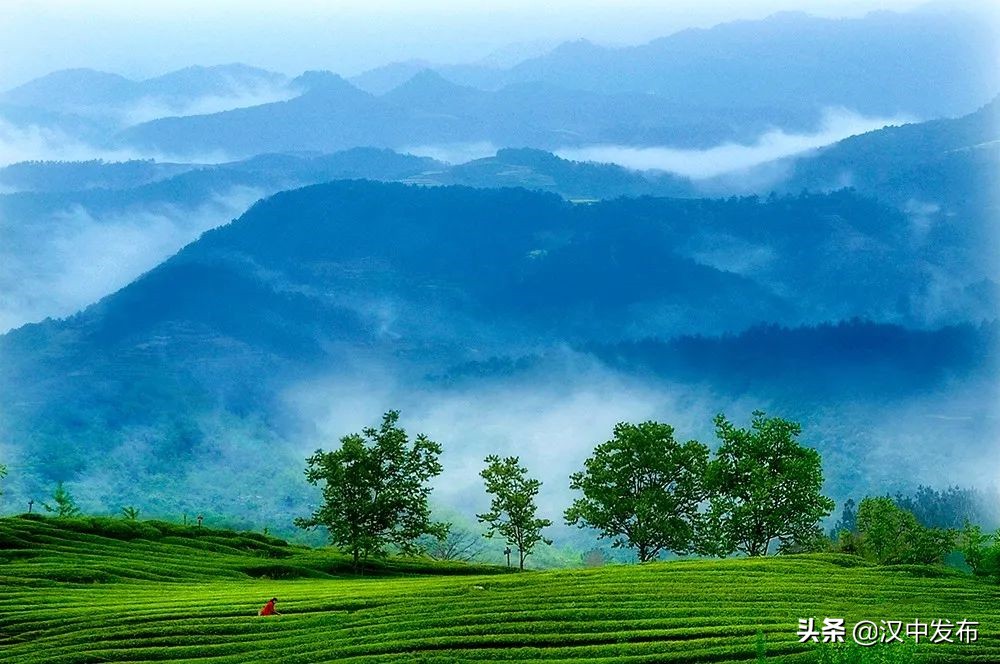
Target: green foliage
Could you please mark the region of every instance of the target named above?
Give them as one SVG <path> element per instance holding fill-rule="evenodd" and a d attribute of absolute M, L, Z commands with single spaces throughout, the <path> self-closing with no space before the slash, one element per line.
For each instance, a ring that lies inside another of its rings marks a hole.
<path fill-rule="evenodd" d="M 814 528 L 805 530 L 796 538 L 789 540 L 784 540 L 779 544 L 778 553 L 785 554 L 820 553 L 828 552 L 836 550 L 833 543 L 829 537 L 819 526 Z"/>
<path fill-rule="evenodd" d="M 428 482 L 443 470 L 439 460 L 441 446 L 420 433 L 411 444 L 405 431 L 397 426 L 399 411 L 387 411 L 379 428 L 367 427 L 362 433 L 343 436 L 340 449 L 330 452 L 319 450 L 307 460 L 306 479 L 312 485 L 322 485 L 323 503 L 310 517 L 295 519 L 296 526 L 307 528 L 325 527 L 332 543 L 351 554 L 356 569 L 371 556 L 384 556 L 389 545 L 409 554 L 419 551 L 414 541 L 423 535 L 446 537 L 446 524 L 432 522 L 428 502 L 431 489 Z"/>
<path fill-rule="evenodd" d="M 861 646 L 852 642 L 846 642 L 837 644 L 822 644 L 816 648 L 818 664 L 908 664 L 917 661 L 916 646 L 910 642 L 885 644 L 878 643 L 873 646 Z"/>
<path fill-rule="evenodd" d="M 4 464 L 0 464 L 0 480 L 4 479 L 7 476 L 8 472 L 7 468 Z M 3 496 L 3 491 L 2 484 L 0 484 L 0 496 Z"/>
<path fill-rule="evenodd" d="M 943 562 L 944 556 L 951 551 L 955 544 L 955 531 L 923 527 L 911 512 L 901 508 L 889 497 L 866 497 L 858 506 L 857 523 L 859 537 L 858 548 L 863 556 L 879 564 L 931 564 Z"/>
<path fill-rule="evenodd" d="M 613 548 L 628 547 L 636 549 L 640 563 L 653 560 L 666 550 L 685 555 L 694 550 L 700 503 L 705 499 L 704 478 L 709 456 L 708 447 L 696 441 L 681 443 L 675 440 L 673 428 L 666 424 L 648 421 L 640 424 L 620 423 L 615 426 L 612 439 L 599 445 L 585 462 L 585 470 L 572 474 L 570 488 L 584 492 L 565 513 L 567 524 L 598 529 L 601 538 L 611 539 Z"/>
<path fill-rule="evenodd" d="M 516 575 L 501 568 L 390 557 L 369 563 L 381 575 L 363 579 L 350 576 L 351 558 L 328 548 L 317 550 L 265 541 L 260 535 L 152 522 L 133 523 L 117 518 L 60 519 L 15 517 L 0 520 L 0 607 L 3 660 L 25 664 L 71 661 L 192 661 L 205 658 L 224 664 L 258 661 L 349 662 L 593 662 L 753 662 L 765 647 L 763 662 L 795 664 L 817 661 L 828 647 L 798 643 L 794 630 L 799 617 L 843 616 L 850 625 L 861 619 L 973 616 L 985 626 L 1000 623 L 1000 590 L 962 575 L 926 578 L 898 568 L 878 568 L 855 556 L 818 555 L 756 559 L 691 560 Z M 977 644 L 928 646 L 928 661 L 996 662 L 996 642 L 982 633 Z M 154 539 L 104 537 L 95 531 L 136 532 L 150 525 L 161 534 Z M 258 620 L 256 611 L 272 596 L 280 597 L 281 619 Z M 899 656 L 905 645 L 870 649 L 888 657 Z M 900 660 L 865 659 L 826 660 L 878 664 Z"/>
<path fill-rule="evenodd" d="M 975 575 L 992 578 L 1000 583 L 1000 529 L 991 534 L 985 534 L 979 526 L 967 523 L 963 529 L 960 539 L 960 548 L 967 563 Z"/>
<path fill-rule="evenodd" d="M 122 517 L 127 520 L 134 521 L 139 520 L 140 510 L 134 506 L 130 506 L 122 507 L 121 513 Z"/>
<path fill-rule="evenodd" d="M 707 469 L 706 486 L 711 497 L 700 545 L 701 552 L 723 556 L 739 550 L 749 556 L 766 556 L 773 542 L 778 542 L 784 548 L 816 542 L 820 531 L 818 523 L 834 509 L 834 502 L 821 494 L 823 479 L 820 454 L 815 450 L 801 445 L 795 440 L 802 430 L 798 423 L 775 417 L 767 417 L 763 411 L 754 411 L 751 429 L 737 428 L 721 414 L 715 418 L 716 433 L 721 443 Z"/>
<path fill-rule="evenodd" d="M 58 517 L 74 517 L 79 516 L 81 512 L 70 492 L 65 488 L 63 483 L 59 481 L 52 495 L 52 504 L 47 503 L 43 503 L 43 507 L 47 512 L 54 513 Z"/>
<path fill-rule="evenodd" d="M 492 496 L 490 511 L 477 515 L 477 520 L 489 526 L 485 536 L 491 538 L 498 535 L 517 550 L 519 555 L 519 569 L 524 569 L 525 560 L 539 542 L 553 544 L 541 534 L 543 528 L 551 526 L 551 520 L 538 518 L 535 500 L 542 483 L 538 480 L 528 477 L 526 468 L 520 465 L 519 458 L 515 456 L 503 458 L 491 454 L 485 459 L 486 467 L 479 473 L 484 480 L 486 492 Z"/>
<path fill-rule="evenodd" d="M 832 550 L 842 553 L 854 555 L 862 555 L 861 538 L 858 533 L 847 530 L 841 530 L 837 535 L 832 545 Z"/>
<path fill-rule="evenodd" d="M 226 579 L 247 581 L 251 578 L 331 578 L 351 573 L 354 569 L 351 557 L 328 548 L 314 549 L 256 533 L 183 525 L 156 520 L 132 521 L 110 517 L 56 518 L 34 514 L 0 519 L 0 585 L 17 578 L 18 583 L 56 579 L 67 583 L 143 581 L 153 581 L 163 584 Z M 390 575 L 411 574 L 490 574 L 507 572 L 502 567 L 392 556 L 385 559 L 366 562 L 365 573 Z"/>
<path fill-rule="evenodd" d="M 766 636 L 762 630 L 758 630 L 755 637 L 755 649 L 756 661 L 758 664 L 762 664 L 766 662 Z"/>
<path fill-rule="evenodd" d="M 842 532 L 856 533 L 857 529 L 857 515 L 856 510 L 857 506 L 854 500 L 849 498 L 845 502 L 842 509 L 841 515 L 831 530 L 830 535 L 831 539 L 837 540 Z"/>
<path fill-rule="evenodd" d="M 995 502 L 996 496 L 991 496 L 975 489 L 952 486 L 940 491 L 928 486 L 920 485 L 912 495 L 907 496 L 897 493 L 893 499 L 899 507 L 912 513 L 922 525 L 934 528 L 962 528 L 966 522 L 996 524 L 1000 513 Z"/>

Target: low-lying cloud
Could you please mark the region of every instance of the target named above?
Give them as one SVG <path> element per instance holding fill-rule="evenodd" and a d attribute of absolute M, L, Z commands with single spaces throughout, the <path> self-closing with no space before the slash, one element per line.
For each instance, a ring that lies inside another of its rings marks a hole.
<path fill-rule="evenodd" d="M 41 124 L 15 125 L 0 118 L 0 167 L 27 161 L 85 161 L 99 159 L 107 161 L 120 161 L 154 159 L 163 162 L 181 162 L 205 164 L 216 164 L 231 161 L 231 157 L 222 151 L 208 151 L 185 154 L 130 148 L 96 146 L 87 141 L 70 135 L 61 129 Z"/>
<path fill-rule="evenodd" d="M 755 408 L 804 422 L 802 441 L 822 451 L 828 493 L 840 500 L 897 491 L 910 492 L 920 483 L 941 487 L 955 484 L 987 488 L 995 486 L 998 469 L 997 456 L 1000 428 L 993 404 L 980 385 L 950 385 L 937 392 L 884 403 L 832 402 L 827 408 L 797 413 L 751 392 L 738 395 L 720 393 L 707 386 L 680 385 L 614 371 L 584 355 L 567 351 L 559 366 L 506 379 L 472 380 L 458 388 L 418 389 L 388 369 L 368 369 L 362 378 L 339 377 L 300 384 L 286 394 L 288 406 L 305 425 L 305 432 L 294 435 L 302 459 L 318 446 L 330 450 L 341 436 L 374 424 L 389 407 L 402 409 L 401 424 L 412 433 L 423 432 L 442 444 L 444 472 L 435 482 L 435 501 L 468 517 L 487 500 L 478 474 L 487 454 L 516 455 L 544 484 L 539 497 L 540 509 L 555 522 L 573 497 L 567 481 L 597 444 L 609 438 L 616 422 L 654 419 L 675 425 L 678 440 L 698 439 L 712 447 L 716 445 L 712 419 L 720 411 L 744 426 Z"/>
<path fill-rule="evenodd" d="M 418 145 L 406 146 L 398 149 L 399 153 L 410 154 L 415 156 L 431 158 L 441 162 L 454 165 L 466 163 L 474 160 L 494 156 L 497 152 L 499 146 L 487 141 L 454 143 L 434 145 Z"/>
<path fill-rule="evenodd" d="M 131 155 L 125 151 L 109 150 L 101 150 L 70 136 L 58 129 L 41 125 L 32 125 L 20 126 L 7 122 L 0 118 L 0 167 L 24 161 L 48 160 L 59 161 L 80 161 L 98 158 L 110 160 L 127 160 Z"/>
<path fill-rule="evenodd" d="M 204 231 L 230 221 L 262 196 L 262 191 L 248 187 L 233 187 L 189 206 L 163 203 L 129 207 L 112 211 L 96 211 L 78 204 L 29 219 L 0 218 L 0 333 L 27 323 L 71 314 L 121 288 L 177 251 Z"/>
<path fill-rule="evenodd" d="M 712 417 L 718 410 L 749 411 L 756 405 L 737 399 L 716 400 L 704 394 L 683 393 L 612 371 L 588 357 L 563 350 L 553 372 L 563 379 L 533 373 L 513 380 L 484 380 L 454 389 L 413 390 L 412 382 L 402 379 L 389 368 L 366 368 L 359 377 L 342 377 L 304 383 L 286 392 L 288 406 L 313 434 L 300 437 L 302 458 L 318 446 L 329 450 L 341 436 L 377 423 L 382 413 L 391 408 L 401 409 L 401 424 L 412 433 L 422 432 L 442 444 L 444 473 L 435 480 L 435 501 L 468 516 L 486 500 L 479 473 L 488 454 L 515 455 L 544 483 L 539 498 L 540 508 L 556 521 L 570 499 L 569 474 L 578 470 L 595 446 L 610 437 L 616 422 L 656 419 L 674 424 L 679 439 L 709 439 Z"/>
<path fill-rule="evenodd" d="M 155 97 L 144 98 L 127 107 L 117 114 L 121 122 L 127 126 L 167 117 L 181 117 L 210 114 L 288 100 L 298 96 L 299 92 L 285 85 L 267 86 L 262 85 L 234 91 L 230 94 L 210 95 L 187 100 L 182 103 L 174 103 Z"/>
<path fill-rule="evenodd" d="M 843 108 L 825 109 L 820 129 L 812 133 L 790 133 L 777 128 L 762 134 L 754 143 L 744 144 L 729 142 L 705 149 L 683 149 L 666 146 L 646 146 L 600 145 L 560 148 L 555 153 L 564 158 L 579 161 L 614 163 L 630 169 L 664 171 L 698 180 L 751 169 L 764 164 L 793 156 L 834 143 L 847 137 L 879 129 L 888 125 L 896 125 L 909 121 L 904 117 L 882 118 L 864 116 Z"/>

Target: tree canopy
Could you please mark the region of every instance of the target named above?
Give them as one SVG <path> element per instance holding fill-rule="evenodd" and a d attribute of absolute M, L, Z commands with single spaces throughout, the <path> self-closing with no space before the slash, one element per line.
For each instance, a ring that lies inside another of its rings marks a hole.
<path fill-rule="evenodd" d="M 648 420 L 640 424 L 620 423 L 615 426 L 612 439 L 600 444 L 586 461 L 584 470 L 571 475 L 570 488 L 584 493 L 564 512 L 568 524 L 597 529 L 603 538 L 611 538 L 613 547 L 635 548 L 640 562 L 653 560 L 666 550 L 682 554 L 695 550 L 700 503 L 705 499 L 704 478 L 710 453 L 706 446 L 694 440 L 682 443 L 675 440 L 673 426 Z"/>
<path fill-rule="evenodd" d="M 822 536 L 818 523 L 833 511 L 835 502 L 822 494 L 823 478 L 820 455 L 816 450 L 802 445 L 797 440 L 802 428 L 798 423 L 776 417 L 767 417 L 763 411 L 754 411 L 750 429 L 737 427 L 721 413 L 715 418 L 716 434 L 720 442 L 714 458 L 708 465 L 706 485 L 711 497 L 701 547 L 703 552 L 723 556 L 739 550 L 749 556 L 765 556 L 776 542 L 785 547 L 813 541 Z"/>
<path fill-rule="evenodd" d="M 492 496 L 490 511 L 476 515 L 480 522 L 489 525 L 485 536 L 491 538 L 498 535 L 505 539 L 508 545 L 516 548 L 519 555 L 519 568 L 523 570 L 525 561 L 539 542 L 552 543 L 541 534 L 542 529 L 552 525 L 550 520 L 538 518 L 535 499 L 542 484 L 538 479 L 529 478 L 527 470 L 516 456 L 502 458 L 491 454 L 485 459 L 486 467 L 479 473 L 484 480 L 486 492 Z"/>
<path fill-rule="evenodd" d="M 880 564 L 926 564 L 941 563 L 955 543 L 955 532 L 951 530 L 929 528 L 921 525 L 913 513 L 901 507 L 891 497 L 867 497 L 861 501 L 857 511 L 858 547 L 861 555 Z"/>
<path fill-rule="evenodd" d="M 439 459 L 442 447 L 423 434 L 410 441 L 405 430 L 397 426 L 399 411 L 391 410 L 384 415 L 380 427 L 367 427 L 359 434 L 350 434 L 341 438 L 339 449 L 327 452 L 318 449 L 307 461 L 306 478 L 311 485 L 322 485 L 323 504 L 308 517 L 295 519 L 296 525 L 303 528 L 325 527 L 331 542 L 352 555 L 355 567 L 370 556 L 383 556 L 390 545 L 405 553 L 415 552 L 418 548 L 414 541 L 423 535 L 445 537 L 446 525 L 432 521 L 428 501 L 431 490 L 429 480 L 443 471 Z"/>

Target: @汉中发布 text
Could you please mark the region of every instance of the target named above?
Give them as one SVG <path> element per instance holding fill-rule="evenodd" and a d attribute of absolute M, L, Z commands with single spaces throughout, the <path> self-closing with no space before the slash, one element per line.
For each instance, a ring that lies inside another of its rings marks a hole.
<path fill-rule="evenodd" d="M 851 625 L 842 618 L 824 618 L 820 623 L 814 618 L 799 619 L 797 634 L 800 642 L 842 643 L 850 641 L 865 647 L 880 644 L 912 642 L 949 643 L 972 643 L 978 641 L 978 630 L 979 622 L 967 620 L 954 621 L 943 619 L 902 621 L 888 620 L 861 620 Z"/>

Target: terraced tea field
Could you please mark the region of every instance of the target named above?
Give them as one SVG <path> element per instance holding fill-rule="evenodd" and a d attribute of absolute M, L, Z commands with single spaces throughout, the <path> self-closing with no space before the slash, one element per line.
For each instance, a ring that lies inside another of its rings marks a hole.
<path fill-rule="evenodd" d="M 403 560 L 386 563 L 360 577 L 349 574 L 346 558 L 258 536 L 151 523 L 75 520 L 62 523 L 14 518 L 0 520 L 0 660 L 20 663 L 194 660 L 208 662 L 531 662 L 697 662 L 816 662 L 822 654 L 815 646 L 799 644 L 795 634 L 798 618 L 844 617 L 849 625 L 858 620 L 969 619 L 981 622 L 977 644 L 921 645 L 914 653 L 920 661 L 1000 662 L 1000 589 L 941 568 L 876 568 L 844 556 L 801 556 L 760 560 L 685 561 L 636 566 L 507 574 L 503 569 Z M 258 618 L 256 610 L 271 596 L 279 597 L 279 616 Z M 903 661 L 891 647 L 871 653 L 873 661 Z"/>

